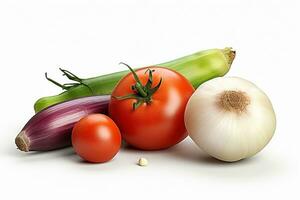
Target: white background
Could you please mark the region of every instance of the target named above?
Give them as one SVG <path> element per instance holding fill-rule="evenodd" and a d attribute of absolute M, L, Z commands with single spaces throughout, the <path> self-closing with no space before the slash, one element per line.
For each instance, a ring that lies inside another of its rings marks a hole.
<path fill-rule="evenodd" d="M 122 1 L 110 0 L 103 1 L 89 0 L 53 0 L 49 1 L 33 0 L 22 1 L 12 0 L 0 0 L 0 105 L 1 109 L 0 144 L 0 199 L 111 199 L 186 199 L 190 198 L 205 199 L 261 199 L 265 198 L 292 199 L 299 199 L 299 151 L 300 136 L 299 128 L 299 71 L 300 1 L 284 0 L 265 1 L 261 0 L 242 1 L 238 0 L 214 0 L 156 1 L 126 0 Z M 85 78 L 125 69 L 117 64 L 122 61 L 134 66 L 142 66 L 159 63 L 208 48 L 220 48 L 230 46 L 237 50 L 237 56 L 228 75 L 240 76 L 254 82 L 268 94 L 276 111 L 278 124 L 275 136 L 266 148 L 256 156 L 250 159 L 235 163 L 223 163 L 210 158 L 202 152 L 188 139 L 175 147 L 165 151 L 147 152 L 124 149 L 110 162 L 103 164 L 88 164 L 81 161 L 70 148 L 62 150 L 43 153 L 24 153 L 17 150 L 14 144 L 14 137 L 34 113 L 33 104 L 37 98 L 62 92 L 44 79 L 44 71 L 62 81 L 58 67 L 65 67 Z M 143 156 L 149 160 L 149 166 L 143 168 L 136 165 L 136 161 Z"/>

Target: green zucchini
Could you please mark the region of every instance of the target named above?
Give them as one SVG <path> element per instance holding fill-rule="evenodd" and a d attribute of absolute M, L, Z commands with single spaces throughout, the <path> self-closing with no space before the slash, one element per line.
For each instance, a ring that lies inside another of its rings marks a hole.
<path fill-rule="evenodd" d="M 172 61 L 156 65 L 168 68 L 177 71 L 187 78 L 196 89 L 201 83 L 213 78 L 223 76 L 228 72 L 235 57 L 235 52 L 230 48 L 225 48 L 223 49 L 213 49 L 201 51 Z M 62 88 L 66 91 L 54 96 L 43 97 L 37 100 L 34 105 L 35 112 L 38 112 L 52 105 L 66 101 L 82 97 L 100 95 L 110 94 L 119 80 L 130 71 L 123 71 L 114 73 L 91 78 L 83 79 L 66 70 L 60 69 L 70 80 L 75 81 L 74 83 L 64 84 L 60 84 L 46 76 L 48 80 Z"/>

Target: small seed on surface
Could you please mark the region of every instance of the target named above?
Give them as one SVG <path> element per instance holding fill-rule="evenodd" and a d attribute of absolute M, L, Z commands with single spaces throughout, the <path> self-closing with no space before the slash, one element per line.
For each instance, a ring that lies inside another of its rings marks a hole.
<path fill-rule="evenodd" d="M 138 165 L 141 166 L 147 166 L 148 164 L 148 160 L 144 158 L 140 158 L 138 161 Z"/>

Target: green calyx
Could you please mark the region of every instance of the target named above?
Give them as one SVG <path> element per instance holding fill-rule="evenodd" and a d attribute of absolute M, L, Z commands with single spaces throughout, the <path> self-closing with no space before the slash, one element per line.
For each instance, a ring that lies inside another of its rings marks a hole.
<path fill-rule="evenodd" d="M 150 104 L 149 103 L 151 102 L 153 94 L 158 90 L 162 82 L 162 78 L 160 78 L 160 80 L 158 84 L 156 86 L 152 87 L 153 83 L 153 73 L 155 70 L 148 69 L 144 72 L 147 73 L 148 71 L 149 76 L 146 84 L 144 86 L 141 82 L 135 71 L 128 65 L 124 63 L 121 62 L 120 64 L 127 66 L 133 75 L 134 78 L 136 82 L 135 84 L 131 86 L 132 89 L 134 93 L 119 97 L 113 97 L 119 100 L 132 99 L 136 99 L 136 102 L 133 103 L 133 110 L 135 110 L 144 103 Z"/>
<path fill-rule="evenodd" d="M 75 82 L 71 83 L 61 84 L 54 80 L 48 77 L 47 72 L 45 74 L 45 78 L 49 81 L 62 89 L 67 91 L 79 85 L 83 85 L 88 88 L 92 95 L 93 93 L 93 92 L 91 88 L 86 84 L 84 83 L 84 79 L 80 78 L 74 74 L 67 70 L 60 68 L 59 69 L 63 74 L 63 76 L 65 76 L 70 80 Z"/>

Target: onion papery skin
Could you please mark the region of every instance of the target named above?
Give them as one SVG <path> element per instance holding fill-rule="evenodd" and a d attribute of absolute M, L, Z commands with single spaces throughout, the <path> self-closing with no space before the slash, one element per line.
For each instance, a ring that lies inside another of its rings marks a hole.
<path fill-rule="evenodd" d="M 270 141 L 274 134 L 276 126 L 276 119 L 274 110 L 270 100 L 264 92 L 252 83 L 244 79 L 236 77 L 219 77 L 206 82 L 197 89 L 188 102 L 185 113 L 185 124 L 190 137 L 200 148 L 210 155 L 222 161 L 232 162 L 253 156 L 263 149 Z M 218 102 L 220 99 L 220 94 L 225 91 L 236 91 L 245 95 L 248 99 L 245 110 L 236 112 L 223 109 Z"/>

